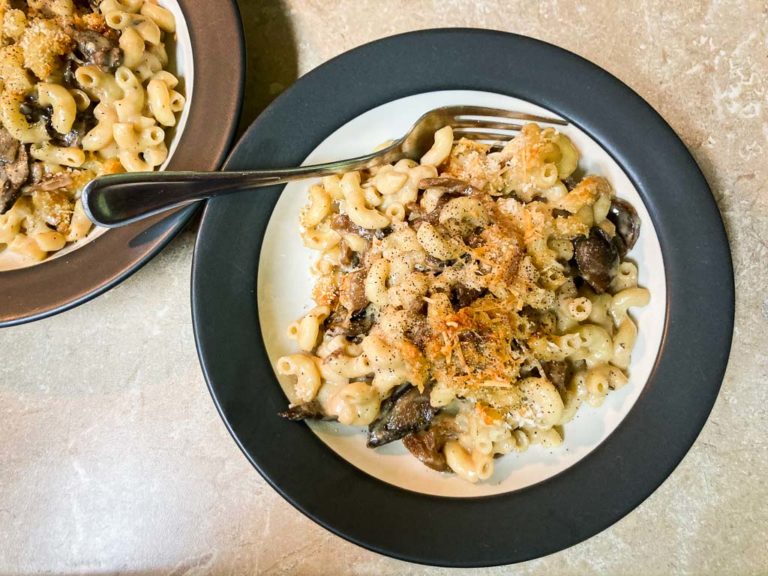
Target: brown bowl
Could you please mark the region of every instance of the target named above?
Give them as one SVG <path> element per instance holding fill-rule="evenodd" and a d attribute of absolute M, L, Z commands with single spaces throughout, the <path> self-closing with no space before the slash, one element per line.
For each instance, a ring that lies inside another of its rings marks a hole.
<path fill-rule="evenodd" d="M 197 209 L 196 205 L 151 218 L 123 228 L 110 229 L 77 249 L 29 267 L 0 272 L 0 327 L 24 323 L 49 316 L 81 304 L 105 292 L 125 279 L 156 255 L 182 228 Z M 215 170 L 220 167 L 228 152 L 238 122 L 244 85 L 245 51 L 242 24 L 235 0 L 178 0 L 188 28 L 192 47 L 194 70 L 194 85 L 186 126 L 178 141 L 176 149 L 168 165 L 167 170 Z"/>

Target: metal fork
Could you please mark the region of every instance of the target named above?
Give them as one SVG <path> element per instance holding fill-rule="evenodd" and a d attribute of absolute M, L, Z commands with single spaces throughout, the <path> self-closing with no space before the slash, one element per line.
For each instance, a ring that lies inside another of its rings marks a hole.
<path fill-rule="evenodd" d="M 115 174 L 96 178 L 85 187 L 82 194 L 82 201 L 85 212 L 96 225 L 106 227 L 119 227 L 174 208 L 224 194 L 284 183 L 300 179 L 318 177 L 363 169 L 405 158 L 419 160 L 432 146 L 434 132 L 447 125 L 452 126 L 455 136 L 501 146 L 508 142 L 523 126 L 513 121 L 522 121 L 561 125 L 568 125 L 564 120 L 486 107 L 468 106 L 449 106 L 435 109 L 421 116 L 404 136 L 391 144 L 370 154 L 346 160 L 295 168 L 229 172 L 148 172 Z"/>

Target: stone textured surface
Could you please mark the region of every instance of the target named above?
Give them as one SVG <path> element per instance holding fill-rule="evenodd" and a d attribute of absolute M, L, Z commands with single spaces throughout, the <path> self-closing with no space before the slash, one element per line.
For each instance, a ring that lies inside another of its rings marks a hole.
<path fill-rule="evenodd" d="M 318 527 L 281 499 L 246 462 L 223 426 L 208 395 L 195 355 L 189 308 L 189 280 L 193 235 L 187 231 L 156 259 L 121 286 L 93 302 L 54 318 L 0 332 L 0 573 L 191 574 L 454 574 L 458 572 L 411 565 L 364 551 Z M 660 111 L 691 149 L 713 187 L 732 241 L 738 298 L 734 347 L 723 389 L 709 421 L 694 447 L 668 481 L 632 514 L 596 537 L 561 553 L 512 567 L 476 571 L 483 574 L 768 574 L 768 443 L 765 432 L 768 361 L 764 328 L 768 319 L 768 120 L 768 5 L 763 1 L 653 1 L 632 3 L 475 0 L 343 0 L 242 0 L 252 62 L 244 124 L 297 76 L 339 53 L 376 38 L 413 29 L 443 26 L 468 26 L 504 29 L 544 39 L 587 57 L 622 79 Z"/>

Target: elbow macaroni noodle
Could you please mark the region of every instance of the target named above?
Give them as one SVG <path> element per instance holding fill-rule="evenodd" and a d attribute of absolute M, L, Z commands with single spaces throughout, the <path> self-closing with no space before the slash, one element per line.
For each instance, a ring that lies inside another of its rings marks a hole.
<path fill-rule="evenodd" d="M 92 9 L 70 1 L 37 0 L 34 8 L 12 9 L 6 0 L 0 2 L 0 134 L 6 134 L 24 149 L 16 154 L 20 163 L 25 153 L 29 159 L 27 177 L 8 197 L 0 199 L 0 254 L 6 251 L 28 261 L 38 261 L 87 235 L 91 228 L 78 197 L 86 183 L 98 175 L 124 171 L 152 171 L 168 159 L 167 131 L 177 125 L 177 117 L 186 105 L 177 77 L 165 69 L 168 62 L 165 44 L 176 33 L 174 14 L 151 0 L 104 0 Z M 1 137 L 0 144 L 6 146 L 7 137 Z"/>
<path fill-rule="evenodd" d="M 295 376 L 294 406 L 317 401 L 324 416 L 349 425 L 374 425 L 385 416 L 383 406 L 401 390 L 415 388 L 439 416 L 443 441 L 433 440 L 448 469 L 470 483 L 489 479 L 494 471 L 494 457 L 535 447 L 554 448 L 563 443 L 564 428 L 582 405 L 599 406 L 611 391 L 626 385 L 638 329 L 629 310 L 648 304 L 650 293 L 637 285 L 638 269 L 632 262 L 616 258 L 608 290 L 595 288 L 575 259 L 575 245 L 598 228 L 609 248 L 618 232 L 610 217 L 614 191 L 605 179 L 589 175 L 577 183 L 568 180 L 578 167 L 579 153 L 566 135 L 531 123 L 499 152 L 467 139 L 455 141 L 450 126 L 436 131 L 433 147 L 417 162 L 409 159 L 359 172 L 327 177 L 309 187 L 309 202 L 300 215 L 304 245 L 322 254 L 312 270 L 318 278 L 312 295 L 318 305 L 288 328 L 302 352 L 277 359 L 277 373 Z M 433 419 L 413 424 L 403 435 L 432 433 Z"/>

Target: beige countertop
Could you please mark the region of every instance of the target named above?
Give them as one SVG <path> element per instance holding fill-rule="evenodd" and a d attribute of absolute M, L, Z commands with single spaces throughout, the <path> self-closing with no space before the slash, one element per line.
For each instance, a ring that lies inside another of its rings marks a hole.
<path fill-rule="evenodd" d="M 229 436 L 210 399 L 196 357 L 190 317 L 189 287 L 193 234 L 187 230 L 151 263 L 116 289 L 90 303 L 47 320 L 0 331 L 0 574 L 62 573 L 200 574 L 454 574 L 385 558 L 352 545 L 312 523 L 278 496 L 248 463 Z M 418 28 L 460 26 L 499 28 L 543 39 L 587 57 L 626 82 L 660 112 L 688 145 L 712 186 L 732 240 L 738 298 L 734 347 L 722 391 L 707 425 L 690 453 L 663 486 L 635 511 L 604 532 L 566 551 L 513 567 L 476 571 L 485 574 L 768 574 L 768 443 L 766 439 L 768 359 L 765 334 L 768 308 L 768 3 L 732 0 L 613 3 L 599 1 L 347 0 L 242 0 L 251 59 L 245 118 L 252 119 L 268 100 L 300 75 L 339 53 L 376 38 Z"/>

